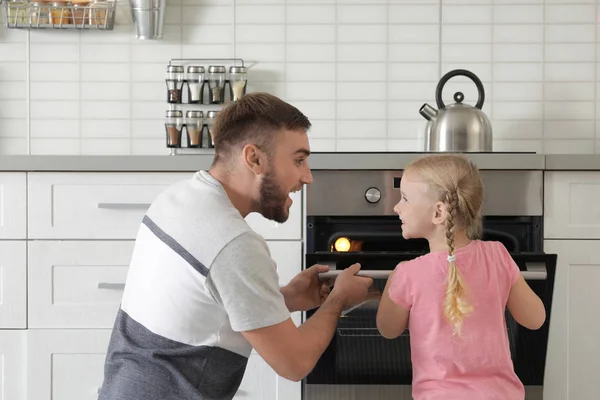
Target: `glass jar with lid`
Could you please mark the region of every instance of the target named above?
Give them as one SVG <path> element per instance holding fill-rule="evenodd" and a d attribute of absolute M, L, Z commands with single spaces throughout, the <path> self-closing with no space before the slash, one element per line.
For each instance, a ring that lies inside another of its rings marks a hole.
<path fill-rule="evenodd" d="M 88 20 L 90 11 L 89 10 L 89 2 L 85 0 L 76 0 L 72 1 L 73 6 L 72 13 L 73 24 L 79 27 L 83 27 L 84 25 L 88 25 Z"/>
<path fill-rule="evenodd" d="M 166 113 L 165 125 L 166 133 L 166 140 L 168 148 L 181 148 L 181 137 L 183 125 L 183 116 L 182 111 L 178 110 L 167 110 Z"/>
<path fill-rule="evenodd" d="M 181 103 L 182 99 L 182 92 L 184 72 L 184 67 L 175 65 L 168 65 L 166 73 L 166 83 L 168 91 L 167 102 L 175 104 Z"/>
<path fill-rule="evenodd" d="M 207 79 L 209 86 L 209 104 L 220 104 L 224 103 L 224 99 L 225 79 L 226 70 L 225 66 L 209 66 Z"/>
<path fill-rule="evenodd" d="M 49 24 L 49 13 L 50 9 L 47 5 L 48 3 L 44 1 L 40 2 L 31 2 L 29 10 L 29 21 L 30 25 L 36 27 L 41 25 L 45 25 Z"/>
<path fill-rule="evenodd" d="M 49 13 L 50 24 L 62 26 L 63 25 L 72 24 L 72 18 L 71 3 L 66 1 L 56 1 L 52 3 L 52 7 Z"/>
<path fill-rule="evenodd" d="M 203 122 L 203 112 L 198 110 L 188 110 L 186 113 L 186 119 L 185 123 L 187 134 L 187 139 L 188 147 L 193 148 L 201 147 L 202 133 L 204 127 Z"/>
<path fill-rule="evenodd" d="M 213 126 L 214 126 L 215 119 L 219 111 L 208 111 L 206 118 L 206 128 L 203 134 L 202 143 L 202 148 L 214 148 Z"/>
<path fill-rule="evenodd" d="M 203 99 L 204 79 L 205 71 L 204 67 L 200 66 L 189 66 L 187 70 L 188 99 L 188 103 L 195 104 L 199 103 L 203 103 Z"/>
<path fill-rule="evenodd" d="M 106 0 L 91 0 L 89 4 L 89 9 L 85 17 L 88 19 L 89 25 L 95 25 L 100 28 L 101 27 L 106 27 L 109 18 L 112 14 L 109 13 L 109 5 Z"/>
<path fill-rule="evenodd" d="M 239 66 L 232 66 L 229 70 L 229 77 L 230 97 L 232 101 L 239 100 L 242 96 L 246 94 L 247 80 L 247 67 Z"/>
<path fill-rule="evenodd" d="M 7 10 L 7 20 L 8 26 L 21 26 L 29 22 L 27 13 L 28 9 L 29 1 L 23 0 L 8 0 L 6 4 Z"/>

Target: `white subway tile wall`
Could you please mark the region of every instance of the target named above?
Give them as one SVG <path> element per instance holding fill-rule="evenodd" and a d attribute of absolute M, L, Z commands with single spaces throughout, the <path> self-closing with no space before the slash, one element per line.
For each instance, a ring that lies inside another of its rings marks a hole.
<path fill-rule="evenodd" d="M 127 3 L 119 3 L 114 31 L 18 30 L 0 26 L 0 154 L 166 154 L 163 120 L 166 104 L 165 68 L 170 58 L 242 58 L 250 66 L 248 91 L 268 91 L 295 105 L 309 117 L 313 125 L 309 134 L 314 151 L 418 151 L 423 149 L 425 121 L 418 112 L 424 102 L 436 107 L 435 90 L 441 76 L 452 69 L 463 68 L 473 72 L 482 80 L 485 90 L 484 110 L 493 122 L 494 149 L 498 151 L 531 151 L 547 153 L 600 153 L 600 108 L 599 63 L 599 0 L 168 0 L 163 40 L 137 41 Z M 443 102 L 452 104 L 454 92 L 463 91 L 467 104 L 477 103 L 478 91 L 467 78 L 457 77 L 449 81 L 443 90 Z"/>

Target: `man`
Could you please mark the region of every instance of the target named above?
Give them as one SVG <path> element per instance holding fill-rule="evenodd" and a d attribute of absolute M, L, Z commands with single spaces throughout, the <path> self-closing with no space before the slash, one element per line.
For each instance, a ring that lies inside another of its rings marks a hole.
<path fill-rule="evenodd" d="M 292 202 L 289 194 L 312 182 L 312 176 L 307 161 L 310 153 L 307 132 L 311 124 L 299 110 L 271 95 L 253 92 L 220 111 L 214 126 L 215 156 L 211 170 L 197 172 L 191 179 L 174 185 L 159 196 L 149 209 L 138 232 L 121 307 L 117 316 L 106 359 L 104 382 L 99 400 L 170 400 L 231 399 L 239 388 L 252 347 L 281 376 L 298 382 L 310 372 L 330 342 L 342 309 L 365 301 L 372 279 L 355 276 L 361 266 L 355 264 L 339 275 L 332 291 L 318 279 L 318 273 L 328 270 L 323 266 L 313 266 L 300 273 L 285 287 L 279 288 L 276 267 L 265 240 L 251 229 L 244 219 L 250 212 L 258 212 L 268 219 L 280 222 L 287 220 Z M 299 328 L 290 320 L 290 312 L 308 310 L 320 306 L 319 310 Z"/>

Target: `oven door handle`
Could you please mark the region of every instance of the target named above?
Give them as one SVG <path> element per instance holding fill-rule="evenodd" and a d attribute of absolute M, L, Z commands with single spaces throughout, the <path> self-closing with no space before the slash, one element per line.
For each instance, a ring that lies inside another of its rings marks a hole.
<path fill-rule="evenodd" d="M 521 274 L 525 280 L 547 280 L 547 270 L 544 262 L 525 262 L 526 270 L 521 272 Z M 357 275 L 360 276 L 369 277 L 373 279 L 388 279 L 389 275 L 394 271 L 391 270 L 360 270 Z M 334 279 L 343 271 L 334 269 L 320 274 L 319 275 L 320 280 Z M 324 262 L 318 264 L 327 264 L 331 267 L 335 268 L 335 264 Z"/>
<path fill-rule="evenodd" d="M 357 276 L 369 277 L 373 279 L 387 279 L 393 271 L 389 270 L 360 270 L 357 274 Z M 330 271 L 319 273 L 319 277 L 321 280 L 334 279 L 344 270 L 330 270 Z M 321 264 L 327 264 L 325 263 L 318 263 Z"/>
<path fill-rule="evenodd" d="M 546 280 L 548 275 L 546 266 L 544 262 L 525 262 L 526 271 L 521 271 L 521 274 L 525 280 Z"/>

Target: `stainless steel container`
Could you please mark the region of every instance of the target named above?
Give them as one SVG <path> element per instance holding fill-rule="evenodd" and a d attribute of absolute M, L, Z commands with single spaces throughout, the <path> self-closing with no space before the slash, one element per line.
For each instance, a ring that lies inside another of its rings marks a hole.
<path fill-rule="evenodd" d="M 132 16 L 134 24 L 136 28 L 136 37 L 139 39 L 162 39 L 166 5 L 166 0 L 131 0 Z"/>

